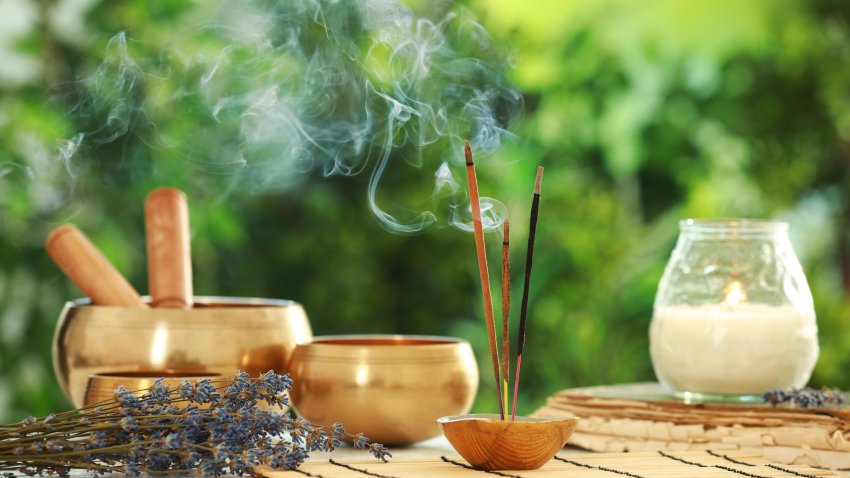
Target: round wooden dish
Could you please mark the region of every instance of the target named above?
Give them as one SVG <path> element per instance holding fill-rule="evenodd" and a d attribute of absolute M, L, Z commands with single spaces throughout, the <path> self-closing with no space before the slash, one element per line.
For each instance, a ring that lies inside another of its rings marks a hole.
<path fill-rule="evenodd" d="M 516 421 L 503 420 L 496 414 L 472 414 L 466 415 L 441 417 L 437 422 L 448 440 L 459 454 L 473 467 L 484 470 L 530 470 L 539 468 L 551 459 L 564 445 L 578 424 L 579 418 L 574 416 L 559 418 L 540 418 L 516 417 Z"/>

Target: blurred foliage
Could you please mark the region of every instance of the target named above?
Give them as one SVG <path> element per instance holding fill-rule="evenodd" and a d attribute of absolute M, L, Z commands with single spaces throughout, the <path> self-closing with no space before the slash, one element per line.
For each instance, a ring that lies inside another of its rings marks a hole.
<path fill-rule="evenodd" d="M 513 304 L 519 304 L 528 208 L 536 165 L 546 166 L 529 315 L 530 321 L 519 411 L 528 412 L 540 405 L 548 393 L 567 387 L 653 379 L 646 338 L 655 289 L 677 234 L 677 220 L 687 217 L 776 217 L 791 221 L 792 240 L 813 289 L 820 328 L 821 356 L 811 384 L 850 388 L 850 330 L 845 325 L 850 316 L 850 40 L 850 4 L 834 0 L 718 0 L 710 2 L 586 0 L 525 2 L 470 0 L 463 3 L 409 1 L 420 14 L 435 18 L 466 5 L 497 40 L 514 48 L 512 76 L 524 95 L 525 115 L 511 127 L 518 137 L 479 164 L 481 192 L 507 204 L 512 222 Z M 166 36 L 200 8 L 187 1 L 119 2 L 46 1 L 4 3 L 21 26 L 0 36 L 0 414 L 5 421 L 67 407 L 50 370 L 51 335 L 64 300 L 80 295 L 42 252 L 45 234 L 60 222 L 73 221 L 81 227 L 139 290 L 146 291 L 142 207 L 145 193 L 163 183 L 183 188 L 190 196 L 196 293 L 293 298 L 305 304 L 316 334 L 371 333 L 452 334 L 470 340 L 479 356 L 483 378 L 476 410 L 495 409 L 472 236 L 447 227 L 433 227 L 418 235 L 400 236 L 383 231 L 367 206 L 365 177 L 325 178 L 317 171 L 285 192 L 259 194 L 248 184 L 229 181 L 226 175 L 197 177 L 188 157 L 153 158 L 138 142 L 144 131 L 89 151 L 92 163 L 70 165 L 56 159 L 77 131 L 91 128 L 67 112 L 67 85 L 108 61 L 107 39 L 122 30 L 131 38 L 157 39 Z M 383 182 L 382 196 L 401 197 L 424 171 L 410 170 L 407 176 Z M 148 93 L 167 115 L 178 81 Z M 202 125 L 174 122 L 168 136 L 194 140 Z M 183 51 L 212 52 L 223 47 L 201 35 Z M 153 42 L 134 45 L 152 64 L 163 55 L 148 48 Z M 498 261 L 496 236 L 491 236 L 491 270 Z"/>

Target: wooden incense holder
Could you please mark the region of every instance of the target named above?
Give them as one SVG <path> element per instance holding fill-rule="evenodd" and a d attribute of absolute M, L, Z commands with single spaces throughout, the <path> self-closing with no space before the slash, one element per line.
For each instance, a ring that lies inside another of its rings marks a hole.
<path fill-rule="evenodd" d="M 191 308 L 193 295 L 188 207 L 186 197 L 180 190 L 171 188 L 159 188 L 148 194 L 145 205 L 145 215 L 149 286 L 151 297 L 151 302 L 154 307 L 174 308 Z"/>
<path fill-rule="evenodd" d="M 473 467 L 483 470 L 531 470 L 539 468 L 549 461 L 566 443 L 579 422 L 579 418 L 574 416 L 558 418 L 533 418 L 517 416 L 515 420 L 502 420 L 498 414 L 472 414 L 468 415 L 442 417 L 437 420 L 447 439 L 459 454 Z"/>
<path fill-rule="evenodd" d="M 131 308 L 148 308 L 137 292 L 81 231 L 71 224 L 65 224 L 54 229 L 47 238 L 45 246 L 48 253 L 63 272 L 97 305 L 126 307 Z"/>

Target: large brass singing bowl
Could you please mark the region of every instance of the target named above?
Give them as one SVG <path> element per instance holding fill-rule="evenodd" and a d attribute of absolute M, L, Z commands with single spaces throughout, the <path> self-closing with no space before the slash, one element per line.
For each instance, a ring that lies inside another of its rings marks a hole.
<path fill-rule="evenodd" d="M 350 433 L 363 433 L 372 441 L 395 445 L 409 444 L 439 435 L 436 418 L 469 412 L 478 387 L 478 370 L 471 347 L 466 341 L 447 337 L 378 335 L 374 336 L 336 336 L 316 337 L 313 342 L 297 346 L 290 365 L 294 385 L 290 395 L 295 409 L 303 417 L 316 424 L 329 424 L 340 421 Z"/>
<path fill-rule="evenodd" d="M 309 342 L 312 337 L 310 325 L 302 307 L 297 302 L 281 300 L 219 297 L 195 297 L 195 306 L 191 309 L 148 308 L 144 309 L 89 305 L 87 300 L 67 302 L 62 312 L 53 339 L 53 369 L 64 393 L 75 406 L 83 406 L 86 383 L 90 374 L 120 371 L 170 370 L 220 374 L 231 378 L 239 369 L 255 376 L 271 369 L 279 373 L 288 372 L 288 364 L 296 345 Z"/>

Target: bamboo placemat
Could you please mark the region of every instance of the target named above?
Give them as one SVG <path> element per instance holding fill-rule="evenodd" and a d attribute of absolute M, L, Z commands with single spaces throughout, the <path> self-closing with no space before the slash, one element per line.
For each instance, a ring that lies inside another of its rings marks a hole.
<path fill-rule="evenodd" d="M 687 478 L 787 478 L 850 477 L 849 472 L 818 469 L 803 465 L 779 465 L 766 461 L 760 454 L 705 450 L 707 451 L 619 453 L 571 455 L 559 455 L 538 470 L 528 471 L 484 471 L 472 469 L 463 459 L 455 456 L 443 456 L 433 459 L 398 460 L 382 463 L 375 460 L 330 460 L 304 463 L 298 470 L 283 472 L 264 469 L 258 470 L 270 478 L 314 477 L 319 478 L 476 478 L 544 478 L 567 477 L 608 478 Z"/>
<path fill-rule="evenodd" d="M 551 396 L 544 407 L 535 412 L 536 416 L 558 416 L 574 414 L 582 418 L 569 443 L 576 446 L 598 452 L 646 451 L 659 450 L 677 451 L 715 449 L 734 450 L 757 453 L 774 462 L 789 464 L 796 463 L 836 469 L 850 468 L 850 409 L 800 409 L 776 407 L 764 404 L 684 403 L 672 397 L 657 384 L 647 383 L 564 390 Z"/>

